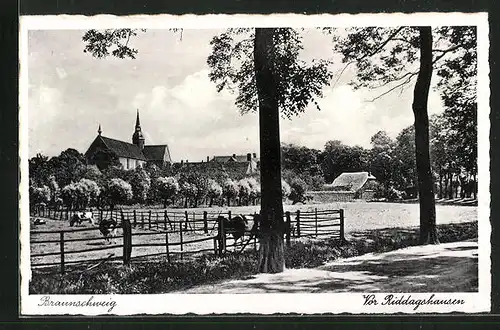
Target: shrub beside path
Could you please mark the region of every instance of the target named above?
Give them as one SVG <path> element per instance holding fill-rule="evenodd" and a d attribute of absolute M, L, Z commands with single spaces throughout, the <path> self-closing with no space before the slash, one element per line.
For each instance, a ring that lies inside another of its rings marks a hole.
<path fill-rule="evenodd" d="M 470 240 L 437 245 L 415 246 L 383 253 L 371 253 L 356 257 L 337 260 L 316 268 L 303 269 L 288 269 L 284 272 L 279 274 L 265 274 L 253 275 L 241 280 L 227 281 L 209 285 L 205 285 L 178 292 L 177 293 L 289 293 L 297 292 L 308 293 L 347 292 L 473 292 L 478 290 L 478 247 L 477 240 Z"/>

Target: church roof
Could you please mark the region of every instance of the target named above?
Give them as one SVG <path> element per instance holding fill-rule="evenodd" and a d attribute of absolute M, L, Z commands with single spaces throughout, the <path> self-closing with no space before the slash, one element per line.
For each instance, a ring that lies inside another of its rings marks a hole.
<path fill-rule="evenodd" d="M 171 162 L 171 158 L 170 153 L 168 146 L 169 145 L 145 145 L 143 151 L 144 156 L 149 160 L 151 160 L 164 161 Z"/>
<path fill-rule="evenodd" d="M 98 136 L 98 138 L 101 138 L 104 143 L 108 148 L 110 150 L 116 154 L 117 156 L 142 160 L 147 160 L 147 159 L 138 146 L 133 144 L 118 140 L 109 138 L 102 136 Z"/>

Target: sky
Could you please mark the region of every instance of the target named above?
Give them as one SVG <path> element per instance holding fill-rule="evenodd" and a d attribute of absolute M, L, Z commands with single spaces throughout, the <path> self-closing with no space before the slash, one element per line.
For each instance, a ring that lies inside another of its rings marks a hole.
<path fill-rule="evenodd" d="M 140 113 L 141 126 L 147 144 L 168 144 L 173 161 L 200 161 L 215 155 L 245 154 L 249 152 L 259 153 L 258 130 L 258 116 L 254 113 L 241 115 L 234 104 L 236 96 L 228 92 L 218 93 L 213 82 L 208 79 L 209 68 L 206 60 L 211 51 L 210 40 L 221 30 L 184 30 L 182 37 L 168 30 L 148 30 L 132 40 L 129 45 L 139 50 L 137 59 L 96 59 L 84 52 L 83 30 L 31 30 L 28 34 L 28 114 L 29 158 L 41 153 L 53 157 L 69 147 L 84 153 L 95 138 L 100 123 L 103 136 L 131 142 L 137 109 Z M 366 89 L 354 90 L 347 84 L 354 74 L 351 68 L 342 75 L 338 83 L 324 88 L 324 97 L 318 100 L 321 110 L 311 107 L 298 117 L 281 120 L 281 142 L 294 143 L 312 148 L 322 149 L 328 140 L 339 140 L 346 144 L 370 147 L 370 137 L 380 130 L 386 130 L 392 138 L 414 121 L 411 106 L 413 87 L 408 88 L 404 93 L 394 92 L 374 102 L 367 101 L 381 92 Z M 304 31 L 304 50 L 300 57 L 306 60 L 316 58 L 334 58 L 332 69 L 335 74 L 345 66 L 332 52 L 330 39 L 319 31 L 310 29 Z M 443 109 L 438 92 L 432 91 L 429 100 L 429 114 L 440 113 Z"/>

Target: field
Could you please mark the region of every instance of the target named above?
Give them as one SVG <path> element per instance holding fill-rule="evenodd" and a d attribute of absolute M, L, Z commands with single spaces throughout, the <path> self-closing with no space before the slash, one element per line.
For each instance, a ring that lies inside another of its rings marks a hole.
<path fill-rule="evenodd" d="M 303 211 L 324 210 L 344 209 L 346 238 L 349 239 L 349 233 L 382 228 L 414 227 L 419 225 L 418 204 L 368 203 L 358 202 L 350 203 L 337 203 L 313 205 L 285 205 L 285 211 L 294 212 L 299 209 Z M 87 224 L 74 232 L 64 234 L 65 263 L 69 264 L 73 261 L 85 259 L 91 260 L 106 257 L 121 259 L 123 239 L 120 231 L 112 244 L 105 243 L 97 228 L 91 230 L 91 225 Z M 132 229 L 133 241 L 132 258 L 141 258 L 141 256 L 156 254 L 160 255 L 166 252 L 165 239 L 166 232 L 154 225 L 152 230 L 138 227 Z M 437 224 L 470 222 L 477 221 L 477 207 L 436 205 Z M 184 233 L 182 238 L 184 242 L 205 239 L 199 242 L 183 245 L 183 255 L 187 256 L 191 252 L 201 253 L 215 250 L 212 236 L 215 236 L 214 223 L 209 223 L 209 234 L 204 234 L 202 228 L 195 228 L 197 231 Z M 60 242 L 31 244 L 32 263 L 55 263 L 60 261 Z M 230 210 L 233 215 L 240 214 L 249 214 L 258 212 L 259 206 L 247 206 L 249 207 L 210 208 L 186 209 L 190 212 L 202 213 L 205 209 L 213 214 Z M 47 224 L 30 229 L 34 231 L 68 230 L 76 228 L 70 227 L 67 221 L 47 220 Z M 59 234 L 31 234 L 31 241 L 60 240 Z M 181 238 L 178 232 L 172 232 L 168 234 L 169 244 L 179 243 Z M 179 255 L 181 251 L 181 245 L 169 246 L 169 253 Z M 71 253 L 70 251 L 100 249 L 104 250 Z M 54 253 L 50 256 L 35 257 L 41 253 Z M 142 244 L 152 244 L 157 244 L 157 246 L 135 246 Z M 256 248 L 256 245 L 251 244 L 246 248 Z M 89 238 L 93 240 L 83 240 Z"/>
<path fill-rule="evenodd" d="M 345 232 L 358 231 L 385 228 L 404 227 L 419 226 L 419 203 L 396 203 L 374 202 L 338 202 L 340 203 L 293 205 L 285 204 L 283 210 L 293 212 L 298 210 L 305 211 L 312 211 L 316 208 L 319 210 L 333 210 L 344 209 L 345 223 Z M 471 206 L 449 205 L 436 205 L 437 224 L 457 223 L 477 221 L 477 207 Z M 186 211 L 199 213 L 205 211 L 213 213 L 219 212 L 223 213 L 231 210 L 233 215 L 240 214 L 252 214 L 259 211 L 260 206 L 246 206 L 234 207 L 225 207 L 174 209 L 180 212 Z"/>

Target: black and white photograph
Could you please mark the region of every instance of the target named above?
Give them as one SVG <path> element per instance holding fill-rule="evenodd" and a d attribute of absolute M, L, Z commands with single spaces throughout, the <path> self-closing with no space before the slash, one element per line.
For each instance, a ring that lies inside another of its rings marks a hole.
<path fill-rule="evenodd" d="M 281 313 L 414 313 L 485 312 L 490 310 L 489 113 L 488 14 L 448 13 L 327 15 L 92 16 L 21 16 L 20 53 L 20 231 L 21 315 L 85 315 Z"/>

